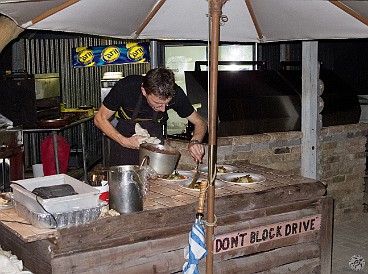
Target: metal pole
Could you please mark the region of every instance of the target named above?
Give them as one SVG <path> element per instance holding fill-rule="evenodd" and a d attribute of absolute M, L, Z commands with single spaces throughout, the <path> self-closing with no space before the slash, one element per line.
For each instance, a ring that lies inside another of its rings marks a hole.
<path fill-rule="evenodd" d="M 217 129 L 217 95 L 218 73 L 218 52 L 220 36 L 220 20 L 222 13 L 222 0 L 209 0 L 211 21 L 211 36 L 210 59 L 210 77 L 209 100 L 209 134 L 208 147 L 209 151 L 208 156 L 208 173 L 209 183 L 207 203 L 208 218 L 208 223 L 213 224 L 215 219 L 214 216 L 215 192 L 215 188 L 214 184 L 216 175 L 217 147 L 217 137 L 216 133 Z M 206 245 L 208 254 L 206 261 L 206 273 L 213 274 L 213 248 L 214 226 L 207 226 L 206 237 Z"/>
<path fill-rule="evenodd" d="M 55 166 L 56 170 L 56 174 L 60 174 L 60 169 L 58 153 L 58 149 L 57 134 L 58 136 L 57 131 L 53 130 L 55 131 L 52 131 L 53 142 L 54 152 Z"/>
<path fill-rule="evenodd" d="M 158 66 L 158 42 L 156 41 L 152 41 L 150 42 L 151 50 L 151 68 L 157 68 Z"/>
<path fill-rule="evenodd" d="M 32 148 L 32 152 L 31 165 L 36 164 L 38 162 L 37 159 L 37 153 L 36 138 L 36 134 L 30 133 L 29 137 L 31 138 Z"/>
<path fill-rule="evenodd" d="M 82 122 L 80 126 L 81 126 L 81 132 L 82 150 L 83 165 L 84 175 L 84 181 L 87 182 L 87 164 L 86 147 L 86 142 L 85 138 L 86 132 L 86 127 L 84 122 Z"/>

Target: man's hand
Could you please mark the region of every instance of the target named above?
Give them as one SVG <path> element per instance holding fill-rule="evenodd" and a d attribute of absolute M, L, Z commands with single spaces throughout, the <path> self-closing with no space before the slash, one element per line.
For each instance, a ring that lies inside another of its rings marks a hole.
<path fill-rule="evenodd" d="M 193 134 L 192 139 L 189 144 L 188 147 L 190 153 L 194 159 L 196 161 L 200 163 L 201 162 L 205 152 L 204 146 L 201 143 L 201 142 L 207 131 L 207 124 L 205 120 L 195 111 L 193 111 L 193 113 L 189 116 L 187 118 L 189 122 L 193 123 L 194 127 L 194 131 Z"/>
<path fill-rule="evenodd" d="M 198 162 L 202 162 L 202 159 L 204 155 L 205 149 L 204 151 L 204 147 L 202 144 L 195 140 L 191 140 L 188 146 L 189 151 L 191 155 L 197 163 Z"/>
<path fill-rule="evenodd" d="M 125 137 L 121 136 L 124 138 L 121 143 L 124 145 L 122 146 L 132 149 L 139 149 L 140 143 L 140 139 L 144 139 L 146 137 L 139 135 L 134 135 L 136 136 L 129 137 Z"/>

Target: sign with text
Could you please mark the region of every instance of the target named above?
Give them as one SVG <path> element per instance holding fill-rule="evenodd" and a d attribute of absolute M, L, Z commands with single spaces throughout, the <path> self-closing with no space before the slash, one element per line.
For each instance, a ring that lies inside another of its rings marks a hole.
<path fill-rule="evenodd" d="M 150 61 L 149 42 L 145 42 L 141 43 L 132 43 L 113 45 L 104 46 L 84 47 L 72 48 L 72 64 L 73 68 L 80 67 L 103 66 L 105 65 L 133 63 L 146 63 Z"/>
<path fill-rule="evenodd" d="M 260 227 L 253 228 L 222 235 L 217 235 L 214 241 L 214 254 L 220 253 L 245 247 L 275 240 L 279 240 L 285 238 L 296 235 L 319 230 L 321 222 L 321 214 L 305 217 L 301 219 L 282 222 Z"/>

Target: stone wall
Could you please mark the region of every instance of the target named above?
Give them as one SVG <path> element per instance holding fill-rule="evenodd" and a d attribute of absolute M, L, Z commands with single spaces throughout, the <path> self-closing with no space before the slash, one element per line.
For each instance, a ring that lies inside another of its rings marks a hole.
<path fill-rule="evenodd" d="M 336 221 L 346 219 L 346 217 L 353 218 L 363 212 L 364 181 L 366 165 L 365 164 L 366 160 L 365 151 L 367 142 L 366 137 L 368 130 L 368 124 L 362 123 L 357 124 L 345 125 L 322 128 L 319 140 L 318 160 L 319 164 L 317 170 L 320 178 L 327 186 L 327 193 L 334 198 L 335 208 L 335 212 L 334 216 Z M 218 138 L 217 145 L 217 163 L 229 163 L 242 162 L 254 164 L 292 173 L 300 176 L 301 158 L 301 132 L 278 132 L 243 136 L 222 137 Z M 194 168 L 194 162 L 187 150 L 187 142 L 175 140 L 169 140 L 169 144 L 179 149 L 182 155 L 179 164 L 179 168 Z M 204 158 L 204 163 L 207 163 L 207 154 Z"/>

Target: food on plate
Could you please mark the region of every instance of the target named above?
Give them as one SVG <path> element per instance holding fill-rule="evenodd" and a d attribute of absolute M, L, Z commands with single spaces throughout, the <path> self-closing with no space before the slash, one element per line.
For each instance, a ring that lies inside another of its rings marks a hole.
<path fill-rule="evenodd" d="M 226 173 L 229 171 L 223 166 L 218 166 L 216 170 L 217 170 L 217 173 Z"/>
<path fill-rule="evenodd" d="M 169 175 L 167 175 L 163 176 L 164 179 L 169 180 L 180 180 L 187 179 L 187 176 L 181 175 L 179 172 L 175 171 L 175 172 Z"/>
<path fill-rule="evenodd" d="M 197 181 L 197 182 L 192 183 L 188 185 L 188 188 L 195 189 L 200 189 L 201 183 L 201 181 Z"/>
<path fill-rule="evenodd" d="M 254 182 L 254 179 L 250 176 L 252 175 L 247 174 L 249 175 L 242 176 L 240 177 L 236 177 L 231 180 L 231 182 L 240 183 L 250 183 Z"/>
<path fill-rule="evenodd" d="M 9 201 L 5 199 L 1 198 L 0 199 L 0 206 L 8 204 Z"/>
<path fill-rule="evenodd" d="M 0 193 L 0 206 L 8 205 L 11 201 L 10 195 L 9 195 L 6 193 Z"/>

